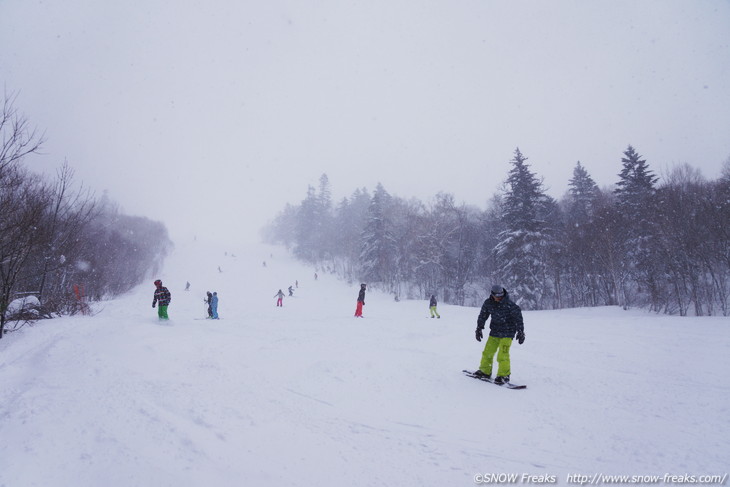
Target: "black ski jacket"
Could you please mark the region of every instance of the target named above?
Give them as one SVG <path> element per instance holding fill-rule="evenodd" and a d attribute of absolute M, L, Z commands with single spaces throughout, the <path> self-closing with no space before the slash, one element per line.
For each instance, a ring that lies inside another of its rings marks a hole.
<path fill-rule="evenodd" d="M 520 307 L 510 299 L 508 294 L 505 290 L 505 295 L 499 303 L 491 296 L 484 302 L 477 320 L 477 329 L 484 329 L 486 321 L 491 315 L 489 336 L 500 338 L 514 338 L 517 331 L 524 331 L 523 320 Z"/>

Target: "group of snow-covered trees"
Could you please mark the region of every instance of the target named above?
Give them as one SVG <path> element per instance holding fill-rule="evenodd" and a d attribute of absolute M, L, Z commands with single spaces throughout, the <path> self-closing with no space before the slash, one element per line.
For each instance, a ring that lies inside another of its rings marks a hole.
<path fill-rule="evenodd" d="M 623 154 L 619 178 L 613 188 L 600 189 L 580 162 L 576 164 L 566 195 L 559 202 L 545 193 L 541 179 L 532 171 L 520 149 L 515 150 L 501 193 L 493 196 L 486 211 L 456 203 L 450 194 L 439 193 L 430 204 L 397 198 L 378 185 L 372 195 L 363 187 L 334 206 L 327 176 L 320 177 L 319 188 L 309 187 L 305 198 L 299 206 L 287 205 L 265 231 L 268 241 L 285 244 L 301 259 L 353 281 L 363 281 L 401 297 L 424 299 L 435 293 L 442 302 L 463 305 L 480 305 L 492 283 L 502 283 L 527 310 L 608 305 L 638 306 L 673 314 L 730 315 L 730 160 L 718 180 L 708 181 L 688 165 L 677 166 L 660 183 L 638 152 L 630 145 Z"/>
<path fill-rule="evenodd" d="M 22 163 L 26 156 L 37 152 L 44 141 L 13 106 L 13 98 L 6 96 L 0 112 L 0 339 L 5 332 L 18 327 L 28 319 L 59 314 L 82 312 L 88 309 L 88 302 L 127 291 L 156 269 L 171 245 L 166 228 L 160 223 L 137 217 L 126 216 L 105 198 L 97 201 L 84 189 L 74 189 L 72 168 L 66 163 L 59 169 L 53 182 L 29 171 Z M 32 295 L 33 309 L 9 308 L 10 304 Z"/>

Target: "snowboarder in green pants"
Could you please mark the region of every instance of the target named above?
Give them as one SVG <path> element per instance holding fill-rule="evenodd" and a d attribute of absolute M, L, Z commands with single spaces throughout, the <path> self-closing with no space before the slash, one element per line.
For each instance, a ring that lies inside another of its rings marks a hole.
<path fill-rule="evenodd" d="M 431 295 L 430 299 L 429 306 L 430 313 L 432 318 L 436 317 L 440 319 L 440 315 L 437 311 L 437 301 L 435 297 L 435 295 Z"/>
<path fill-rule="evenodd" d="M 483 330 L 487 319 L 491 316 L 489 335 L 483 352 L 479 369 L 473 375 L 491 378 L 494 355 L 497 354 L 498 370 L 494 382 L 498 384 L 509 382 L 511 371 L 510 357 L 509 352 L 515 334 L 519 344 L 523 343 L 525 339 L 523 319 L 520 307 L 510 299 L 506 290 L 500 285 L 496 285 L 491 288 L 490 297 L 484 302 L 477 320 L 477 327 L 475 332 L 476 340 L 481 342 L 483 335 Z"/>
<path fill-rule="evenodd" d="M 154 309 L 159 301 L 158 312 L 158 316 L 160 320 L 168 320 L 169 318 L 167 313 L 167 309 L 171 301 L 171 295 L 168 289 L 162 285 L 162 281 L 158 279 L 159 280 L 154 281 L 156 288 L 152 305 Z"/>

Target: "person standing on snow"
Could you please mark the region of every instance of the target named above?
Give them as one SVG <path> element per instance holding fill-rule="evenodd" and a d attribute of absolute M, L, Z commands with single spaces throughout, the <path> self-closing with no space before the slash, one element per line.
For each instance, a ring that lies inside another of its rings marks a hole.
<path fill-rule="evenodd" d="M 283 300 L 284 294 L 280 288 L 278 292 L 279 293 L 276 293 L 274 297 L 278 297 L 276 306 L 279 307 L 283 307 Z"/>
<path fill-rule="evenodd" d="M 365 304 L 365 298 L 366 284 L 362 282 L 358 297 L 356 306 L 355 317 L 362 317 L 362 308 Z"/>
<path fill-rule="evenodd" d="M 207 296 L 204 300 L 204 302 L 208 305 L 207 309 L 208 317 L 206 318 L 210 319 L 213 318 L 212 304 L 212 300 L 213 296 L 211 292 L 207 290 L 206 295 Z"/>
<path fill-rule="evenodd" d="M 160 320 L 169 320 L 167 309 L 171 301 L 171 295 L 168 289 L 162 285 L 162 281 L 158 279 L 159 280 L 154 281 L 156 288 L 152 305 L 154 309 L 159 301 L 158 312 L 158 316 Z"/>
<path fill-rule="evenodd" d="M 218 312 L 218 299 L 217 292 L 213 292 L 212 295 L 211 300 L 211 304 L 210 306 L 212 314 L 211 318 L 214 319 L 219 319 Z"/>
<path fill-rule="evenodd" d="M 436 317 L 440 319 L 440 315 L 437 311 L 437 301 L 435 297 L 435 295 L 431 295 L 429 306 L 430 313 L 432 318 Z"/>
<path fill-rule="evenodd" d="M 509 298 L 507 291 L 500 285 L 494 285 L 491 289 L 490 296 L 483 304 L 477 320 L 477 327 L 475 332 L 476 340 L 481 342 L 483 335 L 483 330 L 487 319 L 491 316 L 489 336 L 485 345 L 479 369 L 474 374 L 474 376 L 491 378 L 494 354 L 497 353 L 498 370 L 494 382 L 498 384 L 509 382 L 511 371 L 510 357 L 509 353 L 515 334 L 520 345 L 525 341 L 524 327 L 521 308 Z"/>
<path fill-rule="evenodd" d="M 289 295 L 290 297 L 293 296 L 293 287 L 290 285 L 288 288 Z"/>

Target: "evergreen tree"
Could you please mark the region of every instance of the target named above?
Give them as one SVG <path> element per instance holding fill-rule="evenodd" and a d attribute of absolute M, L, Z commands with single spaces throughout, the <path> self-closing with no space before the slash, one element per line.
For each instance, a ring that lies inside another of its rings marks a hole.
<path fill-rule="evenodd" d="M 288 250 L 296 246 L 297 238 L 297 229 L 299 218 L 300 207 L 287 203 L 282 211 L 275 217 L 274 221 L 265 227 L 262 232 L 264 241 L 271 244 L 279 243 L 283 244 Z"/>
<path fill-rule="evenodd" d="M 325 259 L 332 260 L 336 251 L 334 246 L 335 238 L 337 231 L 334 225 L 334 220 L 329 180 L 326 174 L 322 174 L 319 180 L 319 189 L 317 195 L 317 216 L 316 227 L 314 228 L 315 236 L 315 244 L 317 247 L 320 259 L 327 258 Z"/>
<path fill-rule="evenodd" d="M 319 204 L 314 187 L 309 185 L 307 189 L 307 193 L 305 198 L 300 205 L 296 227 L 296 245 L 294 249 L 294 254 L 303 260 L 311 263 L 315 263 L 319 254 L 316 231 L 319 219 Z"/>
<path fill-rule="evenodd" d="M 362 236 L 362 244 L 360 256 L 360 269 L 362 279 L 367 282 L 379 282 L 389 286 L 394 262 L 395 249 L 393 231 L 389 212 L 392 198 L 379 182 L 373 195 L 368 209 L 365 226 Z"/>
<path fill-rule="evenodd" d="M 307 195 L 301 204 L 296 225 L 297 244 L 294 250 L 295 255 L 310 263 L 317 263 L 327 258 L 331 258 L 333 254 L 333 245 L 332 241 L 333 231 L 333 220 L 330 188 L 328 177 L 324 174 L 320 177 L 318 193 L 310 184 L 307 190 Z"/>
<path fill-rule="evenodd" d="M 570 196 L 568 208 L 568 214 L 572 223 L 580 225 L 587 223 L 591 220 L 594 214 L 596 196 L 598 192 L 598 188 L 595 182 L 578 160 L 573 172 L 573 176 L 569 182 L 569 192 Z"/>
<path fill-rule="evenodd" d="M 655 192 L 655 185 L 658 179 L 649 168 L 646 160 L 642 158 L 630 144 L 622 157 L 622 169 L 619 175 L 619 180 L 616 184 L 615 194 L 617 195 L 619 209 L 635 222 L 630 228 L 635 231 L 641 224 L 646 223 L 650 210 L 651 199 Z"/>
<path fill-rule="evenodd" d="M 336 249 L 335 254 L 341 261 L 335 265 L 349 282 L 355 278 L 359 268 L 359 260 L 361 249 L 361 239 L 366 221 L 368 208 L 370 204 L 371 198 L 366 189 L 356 189 L 350 197 L 342 200 L 335 211 L 334 224 L 335 230 L 333 240 Z"/>
<path fill-rule="evenodd" d="M 547 270 L 547 249 L 551 242 L 548 236 L 545 218 L 547 211 L 552 208 L 552 202 L 545 194 L 542 188 L 542 183 L 530 170 L 526 159 L 517 147 L 511 161 L 512 167 L 506 180 L 501 219 L 505 229 L 499 235 L 499 242 L 495 249 L 496 263 L 500 279 L 526 309 L 539 309 L 544 307 L 550 288 Z"/>
<path fill-rule="evenodd" d="M 597 284 L 598 274 L 591 223 L 596 215 L 597 198 L 599 191 L 597 185 L 579 161 L 573 170 L 573 176 L 569 182 L 569 189 L 564 201 L 564 233 L 566 237 L 563 241 L 559 263 L 556 267 L 561 268 L 566 282 L 562 285 L 566 289 L 565 296 L 566 304 L 573 306 L 595 306 L 597 302 L 597 295 L 595 291 Z"/>
<path fill-rule="evenodd" d="M 655 244 L 656 226 L 653 216 L 656 212 L 655 202 L 656 184 L 658 179 L 649 168 L 647 163 L 630 144 L 622 157 L 622 169 L 614 192 L 617 198 L 617 205 L 621 226 L 623 246 L 622 258 L 624 267 L 630 270 L 632 277 L 640 285 L 632 290 L 624 290 L 624 305 L 630 305 L 634 299 L 642 297 L 642 292 L 646 289 L 653 309 L 656 305 L 657 289 L 657 248 Z"/>
<path fill-rule="evenodd" d="M 319 190 L 317 196 L 320 206 L 323 211 L 328 212 L 331 208 L 332 204 L 331 199 L 331 191 L 330 186 L 329 179 L 327 175 L 323 173 L 320 177 L 319 182 Z"/>

